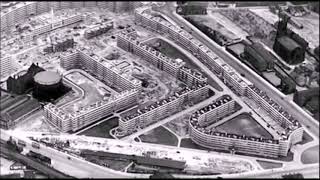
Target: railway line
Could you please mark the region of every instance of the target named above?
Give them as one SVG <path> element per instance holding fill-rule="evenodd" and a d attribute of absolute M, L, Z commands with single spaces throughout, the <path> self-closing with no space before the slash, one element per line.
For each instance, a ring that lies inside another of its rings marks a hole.
<path fill-rule="evenodd" d="M 8 147 L 7 142 L 1 139 L 0 144 L 0 153 L 10 157 L 16 161 L 19 161 L 26 165 L 27 165 L 37 170 L 46 175 L 50 178 L 58 178 L 69 179 L 73 179 L 73 178 L 58 171 L 54 169 L 26 156 L 14 151 Z"/>

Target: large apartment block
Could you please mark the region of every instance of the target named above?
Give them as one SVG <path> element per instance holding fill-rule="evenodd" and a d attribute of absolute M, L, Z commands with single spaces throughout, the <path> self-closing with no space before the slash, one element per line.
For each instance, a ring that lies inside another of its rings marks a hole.
<path fill-rule="evenodd" d="M 117 95 L 111 97 L 107 100 L 102 100 L 88 106 L 84 107 L 77 111 L 72 113 L 66 113 L 63 109 L 56 106 L 50 103 L 44 107 L 44 115 L 48 121 L 56 127 L 63 132 L 67 132 L 70 131 L 74 132 L 102 118 L 116 111 L 130 107 L 136 104 L 139 93 L 137 90 L 133 89 L 132 90 L 124 91 Z"/>
<path fill-rule="evenodd" d="M 255 155 L 258 155 L 270 157 L 278 157 L 279 155 L 286 156 L 289 148 L 288 146 L 288 142 L 284 141 L 275 140 L 271 139 L 267 139 L 252 137 L 242 136 L 240 135 L 217 132 L 211 129 L 205 128 L 209 125 L 218 122 L 222 118 L 231 112 L 233 112 L 235 108 L 235 102 L 229 95 L 224 95 L 214 102 L 207 106 L 193 113 L 191 117 L 189 122 L 190 134 L 191 139 L 198 145 L 212 149 L 217 149 L 231 151 L 232 149 L 238 152 Z"/>
<path fill-rule="evenodd" d="M 26 42 L 33 40 L 36 36 L 46 33 L 47 33 L 61 27 L 70 25 L 71 24 L 82 21 L 83 19 L 82 15 L 78 14 L 76 14 L 68 17 L 57 20 L 53 22 L 47 23 L 34 27 L 30 33 L 24 34 L 25 37 L 24 40 Z"/>
<path fill-rule="evenodd" d="M 141 109 L 137 109 L 137 111 L 131 114 L 126 116 L 119 119 L 119 126 L 118 130 L 120 131 L 121 136 L 130 134 L 139 128 L 144 128 L 164 118 L 169 116 L 174 113 L 178 112 L 183 104 L 192 100 L 193 99 L 205 99 L 208 95 L 209 88 L 207 84 L 203 85 L 194 86 L 191 88 L 187 87 L 184 89 L 167 98 L 155 103 L 145 107 Z"/>
<path fill-rule="evenodd" d="M 11 56 L 5 56 L 0 59 L 1 76 L 1 78 L 6 77 L 13 73 L 17 70 L 19 69 L 19 65 L 17 64 L 12 60 Z"/>
<path fill-rule="evenodd" d="M 231 97 L 227 95 L 223 95 L 221 98 L 220 96 L 218 101 L 217 99 L 216 101 L 194 113 L 194 117 L 198 117 L 198 123 L 199 127 L 204 127 L 210 125 L 208 124 L 213 124 L 229 114 L 234 112 L 236 103 Z"/>
<path fill-rule="evenodd" d="M 103 63 L 103 58 L 84 48 L 62 55 L 60 61 L 60 65 L 67 70 L 79 68 L 84 70 L 88 72 L 92 75 L 105 83 L 109 86 L 115 86 L 122 91 L 130 89 L 134 89 L 141 90 L 141 81 L 135 78 L 130 75 L 122 73 L 121 70 L 118 69 L 109 64 Z"/>
<path fill-rule="evenodd" d="M 196 72 L 189 68 L 185 67 L 185 62 L 180 59 L 172 59 L 162 54 L 161 52 L 157 51 L 150 47 L 136 40 L 131 36 L 124 33 L 120 33 L 117 37 L 117 46 L 125 50 L 141 57 L 161 70 L 162 70 L 184 82 L 189 86 L 201 84 L 205 84 L 208 80 L 200 73 Z"/>
<path fill-rule="evenodd" d="M 163 54 L 140 42 L 136 40 L 131 36 L 127 35 L 123 33 L 119 33 L 117 37 L 117 46 L 125 50 L 141 57 L 160 69 L 175 77 L 178 77 L 179 71 L 179 70 L 184 64 L 184 62 L 180 62 L 169 58 L 164 55 Z"/>
<path fill-rule="evenodd" d="M 74 2 L 62 1 L 51 2 L 43 1 L 39 1 L 37 2 L 21 2 L 9 8 L 4 10 L 0 12 L 1 17 L 0 24 L 1 31 L 3 30 L 7 30 L 15 25 L 24 21 L 28 19 L 32 15 L 38 15 L 43 13 L 48 12 L 53 8 L 54 10 L 58 10 L 70 8 L 84 8 L 96 7 L 103 8 L 116 13 L 121 12 L 132 11 L 136 8 L 141 6 L 141 2 L 137 1 L 121 1 L 116 2 L 110 1 L 72 1 Z M 70 24 L 69 20 L 74 21 L 75 20 L 69 19 L 65 22 Z"/>

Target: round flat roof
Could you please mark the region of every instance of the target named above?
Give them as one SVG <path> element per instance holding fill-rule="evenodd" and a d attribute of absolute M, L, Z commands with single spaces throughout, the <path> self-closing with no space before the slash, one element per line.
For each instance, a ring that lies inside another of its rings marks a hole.
<path fill-rule="evenodd" d="M 55 84 L 59 82 L 61 80 L 61 76 L 58 73 L 50 71 L 44 71 L 37 73 L 34 77 L 34 81 L 38 83 L 38 84 L 49 85 Z"/>

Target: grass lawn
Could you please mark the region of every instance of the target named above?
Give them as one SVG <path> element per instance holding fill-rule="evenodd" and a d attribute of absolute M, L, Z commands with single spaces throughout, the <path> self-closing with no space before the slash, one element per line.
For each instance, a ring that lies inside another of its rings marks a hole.
<path fill-rule="evenodd" d="M 189 138 L 185 138 L 181 139 L 180 147 L 189 148 L 203 150 L 209 150 L 209 149 L 198 145 L 195 143 Z"/>
<path fill-rule="evenodd" d="M 112 138 L 114 137 L 110 136 L 109 131 L 113 128 L 117 126 L 118 126 L 118 117 L 114 117 L 110 119 L 103 122 L 102 123 L 95 126 L 87 130 L 80 133 L 79 135 L 83 135 L 97 137 L 108 138 Z"/>
<path fill-rule="evenodd" d="M 296 144 L 301 144 L 302 145 L 312 141 L 313 139 L 305 130 L 303 133 L 302 141 Z"/>
<path fill-rule="evenodd" d="M 220 132 L 232 133 L 234 134 L 250 136 L 258 137 L 262 137 L 270 139 L 272 139 L 272 135 L 268 133 L 268 131 L 263 128 L 255 119 L 248 114 L 244 113 L 241 114 L 222 124 L 216 127 L 216 130 Z"/>
<path fill-rule="evenodd" d="M 188 114 L 184 114 L 183 116 L 176 119 L 165 124 L 164 126 L 165 126 L 171 130 L 171 131 L 175 132 L 178 136 L 183 137 L 188 135 L 189 134 L 188 132 L 189 122 L 189 118 L 191 114 L 189 112 Z"/>
<path fill-rule="evenodd" d="M 139 136 L 142 142 L 152 143 L 168 145 L 175 146 L 177 146 L 178 142 L 178 140 L 176 136 L 164 128 L 164 127 L 161 126 L 148 132 L 144 134 Z"/>
<path fill-rule="evenodd" d="M 279 168 L 283 166 L 283 164 L 281 163 L 270 162 L 268 161 L 256 160 L 262 167 L 262 168 L 266 169 L 270 169 Z"/>
<path fill-rule="evenodd" d="M 319 145 L 309 148 L 302 153 L 301 158 L 302 163 L 307 164 L 319 163 Z"/>
<path fill-rule="evenodd" d="M 192 69 L 198 71 L 196 70 L 200 69 L 190 58 L 175 48 L 165 41 L 164 41 L 161 39 L 155 39 L 157 40 L 152 40 L 145 43 L 151 46 L 158 42 L 162 43 L 161 44 L 161 46 L 156 48 L 155 49 L 159 51 L 165 55 L 173 59 L 175 59 L 179 58 L 185 61 L 186 62 L 186 66 Z M 219 91 L 223 91 L 223 90 L 212 78 L 208 77 L 208 83 L 213 87 Z M 200 72 L 202 73 L 201 70 Z"/>

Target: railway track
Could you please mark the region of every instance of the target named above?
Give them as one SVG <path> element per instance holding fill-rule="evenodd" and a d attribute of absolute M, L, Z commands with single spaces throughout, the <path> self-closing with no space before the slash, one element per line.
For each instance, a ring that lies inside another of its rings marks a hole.
<path fill-rule="evenodd" d="M 37 170 L 51 178 L 56 179 L 54 178 L 69 179 L 73 179 L 73 177 L 71 177 L 60 172 L 35 160 L 28 157 L 17 152 L 16 152 L 9 148 L 6 142 L 7 141 L 1 140 L 0 143 L 0 154 L 3 154 L 11 158 L 16 161 L 19 161 Z"/>

